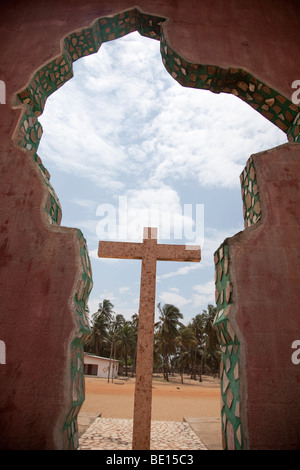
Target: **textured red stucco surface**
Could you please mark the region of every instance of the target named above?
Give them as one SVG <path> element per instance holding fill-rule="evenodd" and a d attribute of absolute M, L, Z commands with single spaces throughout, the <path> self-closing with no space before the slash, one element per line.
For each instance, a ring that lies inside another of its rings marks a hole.
<path fill-rule="evenodd" d="M 1 167 L 1 188 L 3 205 L 1 212 L 1 243 L 0 247 L 1 265 L 1 300 L 0 335 L 6 346 L 6 364 L 0 366 L 0 448 L 32 449 L 49 448 L 62 445 L 54 435 L 55 424 L 61 418 L 61 407 L 71 405 L 66 396 L 67 375 L 70 368 L 70 358 L 67 352 L 68 343 L 74 328 L 69 304 L 77 274 L 76 259 L 78 255 L 76 248 L 76 237 L 67 231 L 56 232 L 50 229 L 42 219 L 42 194 L 36 169 L 33 164 L 26 164 L 26 155 L 20 152 L 14 151 L 4 155 L 4 163 Z"/>
<path fill-rule="evenodd" d="M 300 449 L 300 366 L 292 362 L 292 342 L 299 338 L 300 328 L 299 316 L 300 254 L 299 244 L 300 238 L 300 152 L 299 144 L 287 144 L 253 156 L 262 207 L 263 216 L 260 222 L 230 240 L 231 273 L 234 286 L 234 302 L 237 308 L 235 319 L 243 337 L 244 353 L 241 357 L 242 379 L 242 396 L 247 406 L 249 445 L 250 449 Z"/>
<path fill-rule="evenodd" d="M 110 0 L 22 1 L 1 1 L 0 15 L 1 50 L 0 55 L 0 79 L 6 82 L 7 104 L 0 107 L 0 129 L 1 221 L 0 230 L 1 294 L 0 337 L 7 345 L 7 365 L 0 365 L 0 448 L 62 448 L 61 428 L 64 416 L 70 404 L 69 358 L 67 354 L 71 338 L 75 331 L 70 304 L 79 270 L 79 253 L 78 242 L 72 230 L 50 228 L 44 219 L 42 203 L 44 194 L 41 176 L 29 156 L 16 148 L 12 138 L 21 112 L 11 107 L 12 95 L 24 87 L 33 73 L 60 52 L 60 40 L 70 32 L 89 25 L 96 18 L 134 7 L 130 1 Z M 140 0 L 134 4 L 146 12 L 168 17 L 168 22 L 165 26 L 169 43 L 182 57 L 192 62 L 244 68 L 288 98 L 291 94 L 291 83 L 299 77 L 297 38 L 299 37 L 299 20 L 300 6 L 298 1 L 253 0 L 212 1 Z M 260 317 L 266 311 L 277 318 L 277 323 L 270 320 L 264 330 L 255 327 L 255 309 L 243 317 L 247 305 L 238 312 L 239 327 L 247 332 L 246 339 L 259 347 L 265 346 L 267 354 L 277 359 L 279 349 L 288 363 L 289 344 L 293 338 L 289 329 L 284 342 L 277 334 L 277 327 L 284 328 L 279 320 L 284 311 L 287 294 L 294 300 L 300 282 L 286 257 L 280 258 L 287 245 L 291 254 L 294 245 L 275 229 L 266 235 L 261 231 L 258 242 L 268 250 L 260 255 L 265 259 L 259 271 L 270 280 L 268 287 L 268 297 L 254 294 L 260 282 L 256 281 L 257 270 L 248 248 L 242 248 L 249 258 L 249 262 L 244 261 L 237 280 L 249 282 L 249 288 L 258 304 L 264 302 L 267 307 L 260 307 Z M 247 343 L 246 348 L 249 387 L 256 381 L 249 379 L 257 372 L 264 357 L 258 357 Z M 253 409 L 265 400 L 267 382 L 259 388 L 257 379 L 255 391 L 249 390 L 249 401 Z M 269 366 L 278 387 L 282 387 L 284 397 L 287 386 L 277 368 Z M 248 414 L 249 433 L 261 429 L 257 420 Z M 276 250 L 267 249 L 270 235 L 277 237 Z M 291 185 L 285 183 L 286 199 L 290 190 L 296 191 Z M 253 275 L 248 279 L 245 273 L 246 266 Z M 255 245 L 254 231 L 249 244 Z M 291 228 L 288 235 L 297 237 Z M 279 266 L 282 274 L 279 279 L 277 273 Z M 272 295 L 278 299 L 275 307 Z M 271 408 L 264 422 L 270 418 Z M 291 203 L 288 210 L 295 210 Z M 248 328 L 250 319 L 254 324 Z"/>

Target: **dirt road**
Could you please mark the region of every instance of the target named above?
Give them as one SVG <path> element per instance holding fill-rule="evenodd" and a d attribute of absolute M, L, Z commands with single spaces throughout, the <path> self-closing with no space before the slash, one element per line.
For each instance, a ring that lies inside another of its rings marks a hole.
<path fill-rule="evenodd" d="M 219 379 L 214 379 L 207 376 L 203 376 L 203 382 L 193 381 L 186 377 L 181 385 L 179 377 L 171 377 L 169 383 L 162 380 L 161 377 L 153 376 L 152 397 L 152 420 L 177 421 L 182 421 L 183 417 L 220 417 L 220 388 Z M 129 419 L 133 417 L 134 395 L 135 379 L 129 377 L 127 381 L 123 378 L 114 379 L 113 383 L 107 383 L 107 379 L 85 376 L 86 399 L 81 409 L 82 412 L 100 412 L 102 417 L 123 418 Z"/>

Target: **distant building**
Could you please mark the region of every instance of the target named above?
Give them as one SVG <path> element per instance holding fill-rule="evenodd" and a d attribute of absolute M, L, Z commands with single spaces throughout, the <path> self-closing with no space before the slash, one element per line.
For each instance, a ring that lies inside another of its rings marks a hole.
<path fill-rule="evenodd" d="M 110 373 L 109 378 L 117 378 L 118 374 L 119 365 L 119 361 L 112 359 L 102 357 L 88 353 L 84 353 L 84 375 L 90 375 L 100 377 L 108 377 L 108 371 L 110 366 Z"/>

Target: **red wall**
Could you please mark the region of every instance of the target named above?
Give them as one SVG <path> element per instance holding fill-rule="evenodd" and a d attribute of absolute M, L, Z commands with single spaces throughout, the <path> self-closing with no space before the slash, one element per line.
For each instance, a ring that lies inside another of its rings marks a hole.
<path fill-rule="evenodd" d="M 234 319 L 242 337 L 241 370 L 241 396 L 244 402 L 243 408 L 247 445 L 252 449 L 300 449 L 300 365 L 292 363 L 292 343 L 300 337 L 298 291 L 300 283 L 299 255 L 300 227 L 300 144 L 287 144 L 253 156 L 263 215 L 261 221 L 241 233 L 230 239 L 231 274 L 234 287 L 233 293 Z"/>
<path fill-rule="evenodd" d="M 13 141 L 13 134 L 20 116 L 20 110 L 11 107 L 13 95 L 24 87 L 33 73 L 60 52 L 60 40 L 70 32 L 89 25 L 95 19 L 134 6 L 128 1 L 114 0 L 14 1 L 1 3 L 0 25 L 1 37 L 0 66 L 0 79 L 6 81 L 7 105 L 0 105 L 0 128 L 1 220 L 0 231 L 1 289 L 0 338 L 6 343 L 7 365 L 0 365 L 0 448 L 63 448 L 61 427 L 71 401 L 69 344 L 76 332 L 71 301 L 80 272 L 78 239 L 72 229 L 53 228 L 49 226 L 43 212 L 42 204 L 45 189 L 39 172 L 29 155 L 16 148 Z M 298 48 L 300 5 L 298 1 L 270 0 L 251 0 L 212 1 L 138 0 L 138 6 L 144 11 L 169 18 L 165 26 L 169 43 L 181 56 L 191 62 L 243 68 L 290 99 L 292 81 L 299 79 Z M 263 403 L 268 392 L 264 385 L 258 389 L 259 377 L 256 364 L 267 354 L 277 358 L 284 349 L 280 372 L 275 368 L 268 386 L 281 387 L 284 395 L 288 386 L 283 373 L 287 358 L 282 337 L 278 338 L 278 328 L 282 328 L 281 315 L 286 315 L 286 292 L 290 298 L 289 309 L 296 305 L 293 301 L 299 285 L 299 269 L 295 261 L 292 271 L 286 256 L 280 258 L 287 244 L 289 251 L 293 245 L 268 222 L 268 235 L 261 230 L 259 240 L 264 260 L 264 278 L 271 279 L 266 295 L 276 295 L 277 309 L 271 308 L 265 298 L 257 297 L 260 308 L 246 312 L 246 306 L 239 309 L 237 319 L 246 341 L 247 384 L 256 390 L 249 389 L 248 421 L 250 440 L 257 447 L 259 438 L 257 416 L 262 416 L 268 423 L 276 405 L 270 405 L 252 416 L 249 407 L 256 408 Z M 251 288 L 255 300 L 256 277 L 245 278 L 249 244 L 258 243 L 253 232 L 241 255 L 237 255 L 236 281 L 255 282 Z M 280 192 L 280 200 L 289 201 L 289 191 L 296 191 L 287 180 L 282 187 L 278 181 L 272 185 L 273 201 L 277 201 L 276 191 Z M 261 318 L 265 311 L 276 316 L 278 322 L 270 321 L 267 331 L 253 317 Z M 275 252 L 268 248 L 268 236 L 282 238 Z M 280 287 L 272 282 L 273 270 L 278 268 L 278 262 L 281 270 Z M 294 180 L 299 181 L 298 165 L 293 155 Z M 238 301 L 242 303 L 248 289 L 244 286 L 239 291 Z M 286 338 L 289 344 L 293 339 L 289 328 Z M 258 348 L 264 347 L 264 352 L 255 353 L 254 345 Z M 284 413 L 276 415 L 282 424 Z M 294 211 L 294 203 L 290 202 L 289 211 Z M 256 274 L 258 267 L 256 263 L 252 268 Z M 288 234 L 295 236 L 291 226 Z M 293 381 L 300 377 L 288 375 Z"/>

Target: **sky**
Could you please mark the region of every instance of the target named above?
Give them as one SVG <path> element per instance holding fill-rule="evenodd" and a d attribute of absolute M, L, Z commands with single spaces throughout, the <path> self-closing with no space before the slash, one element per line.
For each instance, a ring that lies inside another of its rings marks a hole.
<path fill-rule="evenodd" d="M 50 181 L 61 203 L 63 215 L 61 225 L 81 229 L 87 241 L 93 274 L 93 288 L 88 303 L 91 314 L 97 311 L 100 302 L 107 298 L 114 304 L 114 311 L 129 320 L 133 314 L 138 313 L 141 266 L 140 260 L 104 259 L 97 257 L 99 240 L 142 242 L 144 226 L 156 226 L 158 230 L 158 243 L 201 245 L 201 263 L 171 262 L 157 262 L 156 304 L 173 303 L 184 316 L 183 323 L 187 323 L 210 304 L 215 305 L 214 270 L 213 254 L 225 239 L 244 229 L 243 212 L 239 177 L 251 155 L 287 142 L 286 135 L 240 99 L 232 95 L 182 87 L 167 72 L 161 60 L 159 42 L 142 36 L 136 32 L 116 40 L 103 44 L 97 53 L 81 59 L 73 64 L 74 77 L 47 99 L 43 114 L 39 118 L 44 132 L 37 152 L 51 176 Z"/>

